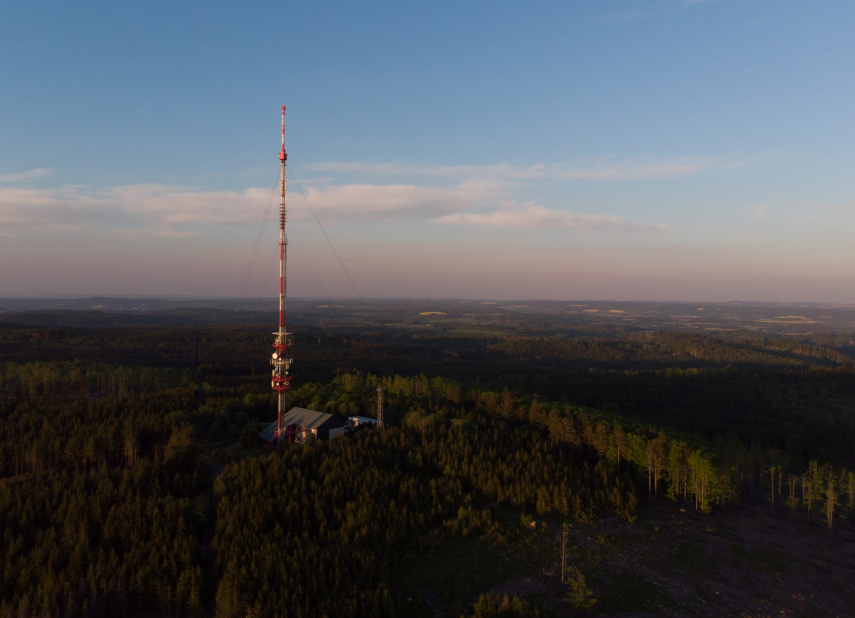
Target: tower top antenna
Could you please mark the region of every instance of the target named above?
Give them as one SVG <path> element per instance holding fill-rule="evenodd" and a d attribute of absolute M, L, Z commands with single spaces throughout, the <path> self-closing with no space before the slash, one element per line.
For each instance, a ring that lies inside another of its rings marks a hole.
<path fill-rule="evenodd" d="M 286 107 L 283 105 L 281 109 L 282 111 L 282 147 L 280 153 L 280 161 L 285 162 L 287 159 L 287 155 L 285 151 L 285 111 Z"/>

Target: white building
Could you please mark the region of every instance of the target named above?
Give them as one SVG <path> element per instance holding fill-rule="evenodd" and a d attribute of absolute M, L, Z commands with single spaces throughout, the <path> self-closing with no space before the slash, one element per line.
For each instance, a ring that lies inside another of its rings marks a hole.
<path fill-rule="evenodd" d="M 377 424 L 377 419 L 361 416 L 349 416 L 347 422 L 347 427 L 354 429 L 358 427 L 364 427 L 373 426 Z"/>

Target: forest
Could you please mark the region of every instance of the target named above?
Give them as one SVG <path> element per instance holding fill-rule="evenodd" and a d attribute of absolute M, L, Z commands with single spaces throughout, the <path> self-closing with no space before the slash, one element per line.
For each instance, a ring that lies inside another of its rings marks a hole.
<path fill-rule="evenodd" d="M 651 505 L 672 503 L 706 518 L 746 501 L 761 500 L 808 526 L 833 534 L 852 525 L 855 506 L 855 367 L 847 349 L 818 339 L 758 336 L 748 332 L 719 336 L 657 331 L 591 337 L 403 335 L 396 331 L 298 326 L 294 338 L 295 385 L 287 404 L 343 415 L 375 415 L 377 385 L 384 385 L 388 429 L 359 431 L 350 437 L 275 450 L 260 448 L 256 431 L 276 415 L 264 362 L 270 343 L 265 329 L 184 327 L 168 329 L 0 328 L 0 455 L 0 616 L 85 616 L 146 615 L 153 610 L 168 616 L 407 616 L 411 601 L 396 573 L 415 556 L 431 555 L 468 541 L 498 548 L 518 547 L 533 516 L 546 528 L 564 522 L 590 527 L 614 519 L 632 527 Z M 526 599 L 483 591 L 445 609 L 458 615 L 549 616 L 550 610 Z M 580 599 L 589 593 L 577 568 Z M 567 611 L 594 611 L 580 600 Z"/>

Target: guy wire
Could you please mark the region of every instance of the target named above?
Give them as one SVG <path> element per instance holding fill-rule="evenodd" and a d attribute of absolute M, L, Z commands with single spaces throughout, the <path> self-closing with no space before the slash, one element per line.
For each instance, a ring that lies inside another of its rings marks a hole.
<path fill-rule="evenodd" d="M 320 228 L 339 263 L 354 289 L 363 305 L 367 309 L 367 305 L 358 290 L 354 282 L 334 247 L 324 228 L 323 227 L 305 195 L 292 169 L 286 164 L 292 175 L 297 186 L 316 222 Z"/>
<path fill-rule="evenodd" d="M 267 221 L 269 216 L 273 201 L 276 185 L 273 186 L 265 213 L 260 225 L 241 283 L 236 310 L 239 310 L 245 295 L 249 292 L 252 273 L 256 262 Z M 278 173 L 277 178 L 276 184 L 278 184 Z"/>

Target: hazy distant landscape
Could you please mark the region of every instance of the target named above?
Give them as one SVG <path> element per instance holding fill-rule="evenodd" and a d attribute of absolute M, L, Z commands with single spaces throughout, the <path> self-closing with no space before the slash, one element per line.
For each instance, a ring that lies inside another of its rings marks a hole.
<path fill-rule="evenodd" d="M 433 299 L 368 299 L 363 302 L 352 299 L 312 299 L 290 298 L 287 309 L 296 324 L 346 326 L 350 324 L 374 324 L 391 328 L 416 325 L 439 332 L 501 334 L 503 328 L 508 332 L 536 335 L 562 334 L 567 335 L 580 334 L 592 328 L 599 332 L 629 333 L 635 330 L 659 329 L 724 335 L 729 332 L 785 333 L 796 336 L 827 335 L 843 331 L 855 331 L 855 305 L 819 303 L 761 303 L 741 302 L 719 303 L 586 301 L 512 301 Z M 270 321 L 277 307 L 274 300 L 133 298 L 96 297 L 75 299 L 0 299 L 0 322 L 52 326 L 72 326 L 77 318 L 82 326 L 122 326 L 154 324 L 160 319 L 171 324 L 200 320 L 204 323 L 250 325 L 258 321 Z"/>

